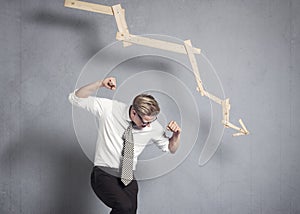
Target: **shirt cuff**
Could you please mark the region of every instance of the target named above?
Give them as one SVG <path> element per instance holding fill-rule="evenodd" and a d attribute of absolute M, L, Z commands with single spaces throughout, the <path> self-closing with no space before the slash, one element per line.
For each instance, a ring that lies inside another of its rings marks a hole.
<path fill-rule="evenodd" d="M 167 144 L 160 149 L 164 152 L 170 152 L 169 148 L 169 144 Z"/>
<path fill-rule="evenodd" d="M 87 98 L 81 98 L 76 96 L 76 94 L 75 94 L 78 89 L 76 89 L 71 93 L 70 93 L 68 98 L 71 104 L 77 104 L 77 105 L 82 101 Z"/>

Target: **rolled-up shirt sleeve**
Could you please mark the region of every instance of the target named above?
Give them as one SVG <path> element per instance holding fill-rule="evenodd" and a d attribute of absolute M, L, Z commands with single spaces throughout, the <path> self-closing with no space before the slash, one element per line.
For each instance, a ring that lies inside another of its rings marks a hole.
<path fill-rule="evenodd" d="M 104 109 L 103 108 L 103 103 L 105 99 L 92 96 L 86 97 L 88 98 L 83 98 L 77 97 L 75 93 L 76 93 L 77 89 L 70 93 L 68 97 L 68 98 L 71 104 L 78 107 L 82 108 L 90 112 L 96 116 L 100 117 L 103 113 Z"/>
<path fill-rule="evenodd" d="M 164 152 L 169 152 L 169 139 L 166 135 L 165 131 L 163 130 L 162 129 L 161 133 L 160 137 L 159 137 L 155 139 L 153 139 L 154 142 L 158 147 L 159 148 Z"/>

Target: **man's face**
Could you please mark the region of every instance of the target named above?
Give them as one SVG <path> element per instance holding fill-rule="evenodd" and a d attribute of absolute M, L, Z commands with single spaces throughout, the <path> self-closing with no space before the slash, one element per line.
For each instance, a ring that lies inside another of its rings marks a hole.
<path fill-rule="evenodd" d="M 131 116 L 132 121 L 135 123 L 136 127 L 141 129 L 147 127 L 149 127 L 150 126 L 152 122 L 153 122 L 158 118 L 155 116 L 148 116 L 146 115 L 142 116 L 137 113 L 134 109 L 132 109 Z"/>

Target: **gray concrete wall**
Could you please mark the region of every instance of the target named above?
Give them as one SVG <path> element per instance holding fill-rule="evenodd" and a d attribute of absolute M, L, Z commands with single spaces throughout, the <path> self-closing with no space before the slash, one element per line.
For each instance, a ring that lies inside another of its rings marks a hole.
<path fill-rule="evenodd" d="M 249 213 L 273 214 L 300 213 L 300 182 L 299 107 L 300 73 L 299 69 L 300 43 L 300 1 L 295 0 L 211 1 L 166 0 L 160 1 L 133 0 L 125 1 L 98 1 L 107 5 L 121 4 L 126 10 L 128 27 L 133 34 L 145 34 L 149 33 L 170 35 L 184 40 L 191 39 L 195 47 L 200 47 L 213 64 L 221 80 L 227 97 L 231 97 L 232 111 L 232 120 L 237 121 L 241 116 L 251 132 L 247 137 L 231 138 L 232 130 L 225 130 L 221 145 L 211 160 L 203 167 L 198 166 L 199 153 L 203 146 L 203 140 L 197 141 L 194 149 L 183 163 L 173 171 L 156 179 L 140 181 L 139 212 L 147 214 L 216 213 L 232 214 Z M 67 100 L 67 96 L 74 88 L 77 79 L 83 67 L 90 58 L 102 48 L 114 41 L 116 29 L 113 17 L 64 8 L 62 0 L 43 1 L 39 0 L 1 0 L 0 15 L 0 71 L 1 75 L 0 106 L 0 213 L 6 214 L 89 213 L 108 213 L 108 209 L 96 198 L 89 185 L 89 175 L 92 165 L 80 148 L 73 129 L 71 107 Z M 189 83 L 194 84 L 192 78 Z"/>

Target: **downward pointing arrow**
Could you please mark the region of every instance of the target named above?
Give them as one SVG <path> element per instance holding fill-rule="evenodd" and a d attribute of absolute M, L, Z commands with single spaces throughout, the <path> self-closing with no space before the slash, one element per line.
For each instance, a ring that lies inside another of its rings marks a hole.
<path fill-rule="evenodd" d="M 113 15 L 117 24 L 118 30 L 116 38 L 118 40 L 123 41 L 124 47 L 131 45 L 132 43 L 151 47 L 165 50 L 180 53 L 187 54 L 191 64 L 195 77 L 197 84 L 197 89 L 201 96 L 206 96 L 211 100 L 221 105 L 223 109 L 223 125 L 228 128 L 232 128 L 238 131 L 238 132 L 232 135 L 235 136 L 248 135 L 249 133 L 241 119 L 239 121 L 241 127 L 237 127 L 237 126 L 229 122 L 229 112 L 230 108 L 229 99 L 223 100 L 205 90 L 201 79 L 199 70 L 195 56 L 195 54 L 200 54 L 201 50 L 193 47 L 190 40 L 184 41 L 184 45 L 158 40 L 152 39 L 145 37 L 138 36 L 130 34 L 128 28 L 125 17 L 125 11 L 120 4 L 112 6 L 113 7 L 97 4 L 91 3 L 83 1 L 75 0 L 65 0 L 65 6 L 67 7 L 90 11 L 109 15 Z"/>
<path fill-rule="evenodd" d="M 233 134 L 233 136 L 237 136 L 248 135 L 249 133 L 249 132 L 245 126 L 242 120 L 243 119 L 239 119 L 239 124 L 240 122 L 241 127 L 239 127 L 233 124 L 228 121 L 224 121 L 223 119 L 222 123 L 223 123 L 225 127 L 234 129 L 238 131 L 237 133 Z"/>

